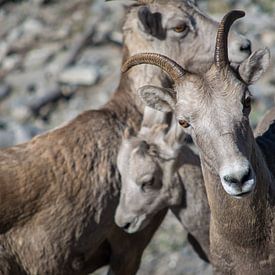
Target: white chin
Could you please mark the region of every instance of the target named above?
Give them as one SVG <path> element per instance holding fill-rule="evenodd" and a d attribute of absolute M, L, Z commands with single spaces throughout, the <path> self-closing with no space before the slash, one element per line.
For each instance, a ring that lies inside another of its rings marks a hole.
<path fill-rule="evenodd" d="M 150 221 L 145 214 L 144 214 L 140 216 L 135 218 L 135 220 L 133 222 L 126 231 L 128 233 L 132 234 L 142 230 L 143 229 L 148 225 Z"/>
<path fill-rule="evenodd" d="M 222 179 L 221 181 L 224 189 L 229 195 L 239 199 L 246 197 L 250 194 L 252 193 L 255 188 L 256 184 L 254 179 L 252 179 L 248 181 L 241 187 L 229 185 L 225 182 Z"/>

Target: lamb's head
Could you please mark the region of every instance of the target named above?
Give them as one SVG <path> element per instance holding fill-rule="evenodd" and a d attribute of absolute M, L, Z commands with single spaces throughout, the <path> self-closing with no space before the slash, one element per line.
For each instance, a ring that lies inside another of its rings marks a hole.
<path fill-rule="evenodd" d="M 139 3 L 131 8 L 124 24 L 125 44 L 128 48 L 130 56 L 142 52 L 154 52 L 163 54 L 177 61 L 182 66 L 193 72 L 199 72 L 207 70 L 212 63 L 215 46 L 215 34 L 217 33 L 218 23 L 210 18 L 196 6 L 195 1 L 185 0 L 177 0 L 169 1 L 158 0 L 154 1 L 138 1 Z M 229 39 L 229 58 L 232 63 L 238 64 L 251 54 L 251 44 L 249 40 L 235 32 L 231 32 Z"/>
<path fill-rule="evenodd" d="M 133 233 L 142 229 L 149 223 L 154 215 L 164 208 L 180 204 L 182 196 L 182 185 L 178 183 L 179 179 L 175 171 L 177 158 L 180 150 L 181 144 L 179 135 L 173 135 L 171 130 L 167 132 L 167 125 L 161 124 L 157 124 L 151 128 L 143 127 L 136 137 L 127 135 L 127 130 L 118 155 L 118 168 L 121 174 L 122 182 L 120 201 L 116 211 L 115 220 L 118 226 L 122 228 L 129 233 Z"/>
<path fill-rule="evenodd" d="M 174 90 L 148 86 L 141 87 L 139 92 L 146 104 L 156 109 L 166 111 L 170 110 L 174 111 L 179 123 L 192 137 L 199 149 L 202 161 L 215 175 L 219 176 L 224 190 L 233 197 L 243 197 L 254 190 L 256 184 L 255 169 L 256 161 L 252 159 L 254 144 L 253 134 L 249 124 L 249 118 L 251 97 L 248 86 L 257 80 L 268 67 L 270 58 L 269 50 L 265 49 L 256 51 L 246 60 L 240 66 L 237 73 L 230 68 L 228 59 L 227 46 L 227 37 L 231 24 L 238 18 L 244 16 L 244 12 L 238 11 L 232 11 L 225 16 L 220 25 L 217 37 L 215 56 L 215 62 L 206 73 L 198 75 L 187 72 L 175 62 L 168 58 L 154 54 L 136 55 L 125 64 L 124 70 L 141 63 L 149 63 L 159 66 L 166 71 L 175 82 Z"/>

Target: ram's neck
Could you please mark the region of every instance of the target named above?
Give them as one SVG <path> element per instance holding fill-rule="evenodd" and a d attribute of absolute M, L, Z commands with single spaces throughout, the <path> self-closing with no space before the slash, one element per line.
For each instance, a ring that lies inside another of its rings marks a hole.
<path fill-rule="evenodd" d="M 270 175 L 257 144 L 254 142 L 251 159 L 251 163 L 256 174 L 257 180 L 256 188 L 251 195 L 241 199 L 237 199 L 230 196 L 224 191 L 218 175 L 213 172 L 202 158 L 202 162 L 203 174 L 207 192 L 208 199 L 211 211 L 211 231 L 232 243 L 238 244 L 238 246 L 256 246 L 262 243 L 262 240 L 266 239 L 266 234 L 270 234 L 266 230 L 268 227 L 268 218 L 270 207 L 269 201 L 268 200 L 269 188 L 271 184 L 271 179 Z"/>

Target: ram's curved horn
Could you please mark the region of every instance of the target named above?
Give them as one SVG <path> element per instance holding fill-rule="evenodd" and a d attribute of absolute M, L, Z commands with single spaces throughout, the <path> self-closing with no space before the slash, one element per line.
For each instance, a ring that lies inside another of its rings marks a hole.
<path fill-rule="evenodd" d="M 174 61 L 167 57 L 163 55 L 155 53 L 141 53 L 130 57 L 123 65 L 121 70 L 124 72 L 128 71 L 131 68 L 137 65 L 144 64 L 149 64 L 154 65 L 159 67 L 167 73 L 171 78 L 174 82 L 178 82 L 186 73 L 186 71 L 178 64 Z"/>

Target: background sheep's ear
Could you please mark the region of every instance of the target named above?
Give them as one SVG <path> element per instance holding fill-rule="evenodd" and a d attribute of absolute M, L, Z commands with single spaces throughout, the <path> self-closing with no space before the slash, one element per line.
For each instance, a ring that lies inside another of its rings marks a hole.
<path fill-rule="evenodd" d="M 171 89 L 158 87 L 149 85 L 147 85 L 138 89 L 138 93 L 139 95 L 146 105 L 150 107 L 159 111 L 166 112 L 170 112 L 174 110 L 175 109 L 176 101 L 176 93 L 175 91 Z"/>
<path fill-rule="evenodd" d="M 265 48 L 265 49 L 258 50 L 253 53 L 243 62 L 242 63 L 239 68 L 239 74 L 243 80 L 247 85 L 250 85 L 257 81 L 267 69 L 270 63 L 270 53 L 269 49 Z"/>

